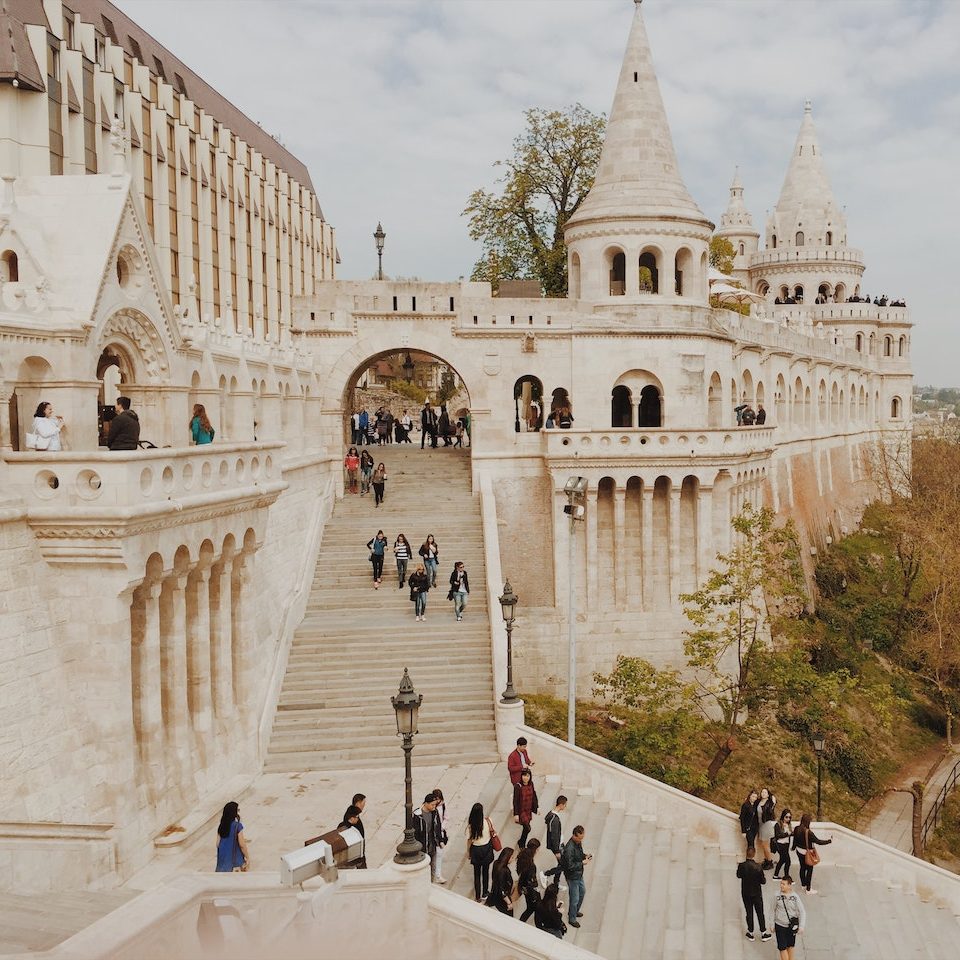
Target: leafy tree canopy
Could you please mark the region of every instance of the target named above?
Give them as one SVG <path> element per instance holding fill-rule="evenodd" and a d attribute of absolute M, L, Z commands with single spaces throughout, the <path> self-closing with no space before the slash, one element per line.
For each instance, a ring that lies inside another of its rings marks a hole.
<path fill-rule="evenodd" d="M 471 280 L 490 282 L 495 289 L 502 279 L 539 279 L 545 297 L 565 297 L 568 283 L 563 228 L 592 187 L 601 151 L 606 121 L 604 115 L 596 115 L 578 103 L 563 110 L 528 109 L 525 113 L 526 127 L 513 143 L 513 156 L 494 165 L 503 169 L 496 191 L 477 189 L 468 199 L 463 215 L 469 217 L 469 235 L 482 243 L 483 254 L 474 267 Z"/>
<path fill-rule="evenodd" d="M 724 273 L 728 274 L 733 270 L 735 253 L 734 247 L 730 240 L 724 237 L 714 235 L 711 239 L 709 246 L 709 261 L 711 266 Z"/>

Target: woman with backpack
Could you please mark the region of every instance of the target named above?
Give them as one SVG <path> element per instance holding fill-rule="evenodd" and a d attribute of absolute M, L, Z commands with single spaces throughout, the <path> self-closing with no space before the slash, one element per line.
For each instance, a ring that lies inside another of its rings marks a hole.
<path fill-rule="evenodd" d="M 409 578 L 410 600 L 415 603 L 415 620 L 421 622 L 425 620 L 425 613 L 427 594 L 430 588 L 429 579 L 422 565 L 418 565 L 415 571 Z"/>
<path fill-rule="evenodd" d="M 473 806 L 468 817 L 468 824 L 466 832 L 467 844 L 467 856 L 473 868 L 474 879 L 475 901 L 479 903 L 486 899 L 489 893 L 490 879 L 490 869 L 494 859 L 494 838 L 499 839 L 489 818 L 485 817 L 483 805 L 477 801 Z"/>
<path fill-rule="evenodd" d="M 375 589 L 378 589 L 382 579 L 383 564 L 388 542 L 383 530 L 379 530 L 374 538 L 366 544 L 370 552 L 370 561 L 373 565 L 373 578 Z"/>
<path fill-rule="evenodd" d="M 800 885 L 811 895 L 815 895 L 818 891 L 811 889 L 813 869 L 820 859 L 819 854 L 816 850 L 816 845 L 827 845 L 832 843 L 832 839 L 820 839 L 811 830 L 811 816 L 808 812 L 801 816 L 800 824 L 794 829 L 792 845 L 797 854 L 800 870 Z"/>

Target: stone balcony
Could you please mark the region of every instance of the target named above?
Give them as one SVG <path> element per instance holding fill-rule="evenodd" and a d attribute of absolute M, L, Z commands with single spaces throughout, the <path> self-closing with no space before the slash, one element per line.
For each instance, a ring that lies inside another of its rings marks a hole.
<path fill-rule="evenodd" d="M 635 428 L 600 430 L 544 430 L 539 433 L 548 460 L 587 462 L 597 460 L 613 466 L 619 459 L 632 464 L 645 461 L 654 464 L 689 463 L 691 458 L 728 463 L 760 456 L 765 458 L 774 447 L 774 426 L 696 430 L 682 430 Z"/>
<path fill-rule="evenodd" d="M 286 487 L 281 468 L 283 442 L 273 441 L 116 452 L 5 452 L 3 456 L 7 504 L 20 509 L 36 535 L 44 558 L 51 562 L 124 563 L 125 541 L 151 530 L 169 529 L 271 505 Z"/>

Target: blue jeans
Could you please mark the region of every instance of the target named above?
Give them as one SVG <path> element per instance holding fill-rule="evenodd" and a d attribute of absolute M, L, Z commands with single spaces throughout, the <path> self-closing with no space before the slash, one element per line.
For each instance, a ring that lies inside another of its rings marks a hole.
<path fill-rule="evenodd" d="M 415 616 L 422 616 L 425 614 L 426 602 L 426 592 L 417 592 L 415 599 Z"/>
<path fill-rule="evenodd" d="M 437 575 L 438 561 L 435 559 L 424 559 L 424 564 L 426 572 L 430 580 L 430 586 L 435 587 L 437 580 Z"/>
<path fill-rule="evenodd" d="M 585 898 L 585 885 L 583 877 L 573 879 L 567 879 L 569 891 L 569 904 L 568 919 L 572 921 L 576 920 L 578 911 L 579 912 Z"/>
<path fill-rule="evenodd" d="M 461 591 L 454 592 L 454 610 L 457 617 L 461 617 L 464 609 L 465 609 L 468 593 Z"/>

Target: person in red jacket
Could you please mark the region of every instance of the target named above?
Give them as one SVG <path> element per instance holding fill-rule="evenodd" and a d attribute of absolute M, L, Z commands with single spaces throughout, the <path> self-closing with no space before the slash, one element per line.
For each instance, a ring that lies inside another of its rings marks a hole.
<path fill-rule="evenodd" d="M 514 785 L 520 783 L 521 774 L 523 770 L 531 768 L 534 762 L 531 760 L 527 751 L 527 739 L 521 736 L 517 741 L 516 749 L 508 756 L 507 764 L 511 782 Z"/>
<path fill-rule="evenodd" d="M 525 847 L 531 828 L 532 816 L 538 812 L 538 799 L 535 788 L 532 782 L 532 772 L 528 769 L 523 769 L 520 782 L 514 785 L 513 809 L 515 822 L 522 826 L 522 830 L 518 845 L 521 850 Z"/>

